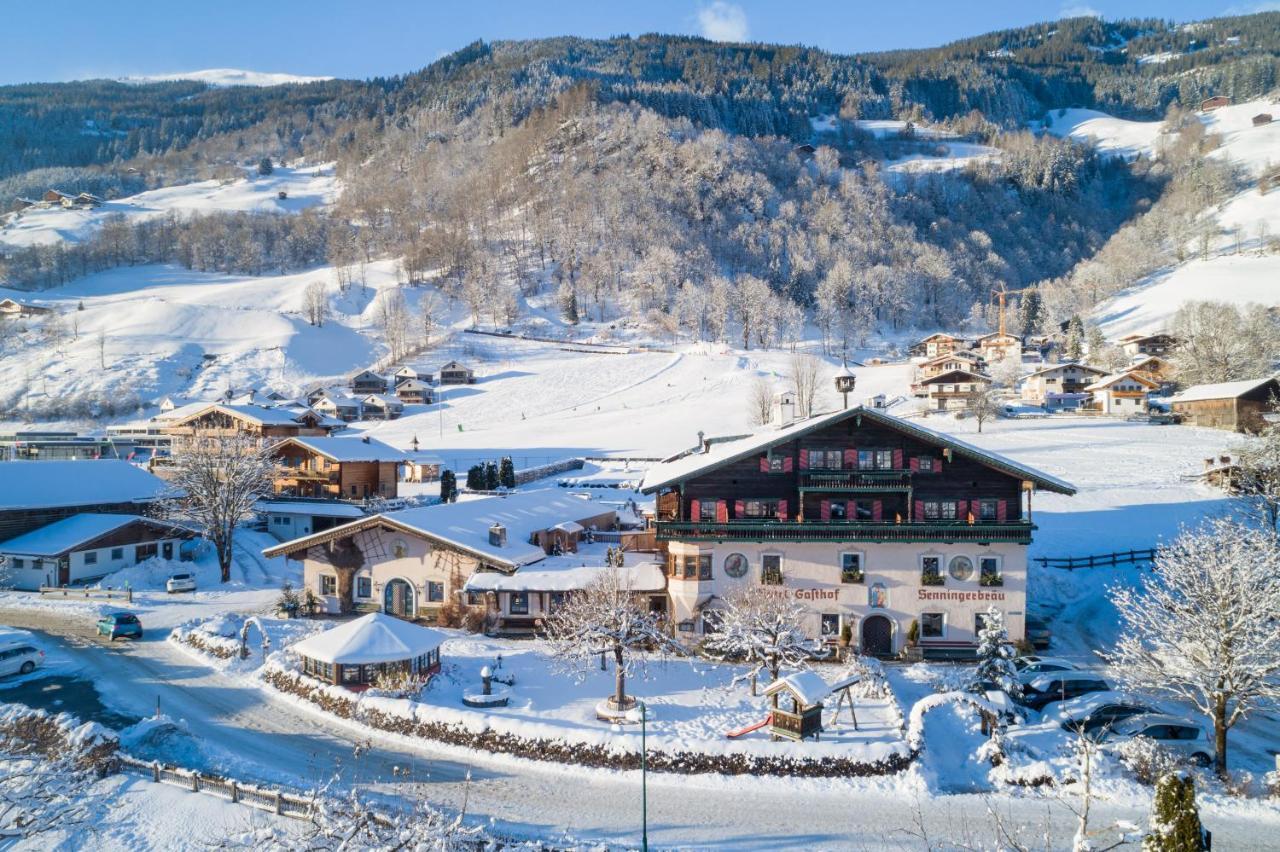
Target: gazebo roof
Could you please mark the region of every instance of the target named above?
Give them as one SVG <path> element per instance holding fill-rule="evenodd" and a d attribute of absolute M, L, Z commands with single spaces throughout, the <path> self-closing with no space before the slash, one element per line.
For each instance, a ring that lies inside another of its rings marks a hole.
<path fill-rule="evenodd" d="M 301 656 L 326 663 L 346 665 L 387 663 L 412 659 L 437 649 L 448 636 L 443 632 L 414 624 L 380 612 L 374 612 L 291 645 L 291 649 Z"/>
<path fill-rule="evenodd" d="M 804 670 L 787 676 L 773 682 L 764 689 L 764 696 L 771 696 L 783 690 L 791 692 L 800 702 L 803 706 L 808 707 L 818 704 L 830 694 L 831 688 L 819 675 L 810 670 Z"/>

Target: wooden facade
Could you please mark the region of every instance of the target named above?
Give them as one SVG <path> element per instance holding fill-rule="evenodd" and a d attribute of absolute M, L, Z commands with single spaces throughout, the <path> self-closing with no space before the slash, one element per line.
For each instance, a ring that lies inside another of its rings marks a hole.
<path fill-rule="evenodd" d="M 1071 362 L 1046 367 L 1026 377 L 1022 383 L 1021 398 L 1025 401 L 1042 406 L 1053 394 L 1083 394 L 1088 386 L 1107 374 L 1102 368 Z"/>
<path fill-rule="evenodd" d="M 272 442 L 286 438 L 300 436 L 324 436 L 329 434 L 329 428 L 323 425 L 322 417 L 315 412 L 305 411 L 293 417 L 281 417 L 278 409 L 260 409 L 261 414 L 248 410 L 250 406 L 233 407 L 220 405 L 212 405 L 207 408 L 170 424 L 163 429 L 162 433 L 171 437 L 174 454 L 178 453 L 185 447 L 187 442 L 200 437 L 216 438 L 249 435 L 265 442 Z"/>
<path fill-rule="evenodd" d="M 439 385 L 453 385 L 474 384 L 476 380 L 474 370 L 456 361 L 452 361 L 440 367 L 439 376 Z"/>
<path fill-rule="evenodd" d="M 1280 396 L 1280 381 L 1273 378 L 1233 396 L 1209 399 L 1182 401 L 1175 397 L 1171 404 L 1172 411 L 1183 418 L 1183 422 L 1195 426 L 1247 433 L 1257 433 L 1268 425 L 1263 416 L 1271 412 L 1271 400 Z"/>
<path fill-rule="evenodd" d="M 936 333 L 919 341 L 911 346 L 909 351 L 912 355 L 923 356 L 929 358 L 933 358 L 962 350 L 968 347 L 968 340 L 957 336 L 944 333 Z"/>
<path fill-rule="evenodd" d="M 282 497 L 322 498 L 361 501 L 374 497 L 393 498 L 397 496 L 398 460 L 344 461 L 336 460 L 295 441 L 286 441 L 275 447 L 273 451 L 280 464 L 273 486 L 274 495 Z"/>
<path fill-rule="evenodd" d="M 970 408 L 977 396 L 991 386 L 992 382 L 990 378 L 982 374 L 965 370 L 955 370 L 943 373 L 921 382 L 929 401 L 928 405 L 930 409 L 941 411 L 954 410 L 964 410 Z"/>

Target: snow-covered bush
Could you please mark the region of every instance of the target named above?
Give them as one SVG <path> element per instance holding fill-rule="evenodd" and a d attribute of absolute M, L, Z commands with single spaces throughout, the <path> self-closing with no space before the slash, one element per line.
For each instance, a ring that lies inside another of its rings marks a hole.
<path fill-rule="evenodd" d="M 1169 773 L 1159 778 L 1153 800 L 1150 831 L 1143 839 L 1143 852 L 1200 852 L 1206 848 L 1205 839 L 1195 799 L 1194 781 L 1189 775 L 1182 773 Z"/>
<path fill-rule="evenodd" d="M 1144 737 L 1136 737 L 1119 742 L 1114 748 L 1114 752 L 1120 761 L 1140 783 L 1151 785 L 1164 775 L 1178 770 L 1180 763 L 1176 755 L 1152 739 Z"/>
<path fill-rule="evenodd" d="M 1022 695 L 1022 687 L 1014 661 L 1018 655 L 1016 647 L 1009 639 L 1002 613 L 992 605 L 986 611 L 982 628 L 979 632 L 979 646 L 977 650 L 977 665 L 973 679 L 973 688 L 977 689 L 979 684 L 987 682 L 993 683 L 1008 695 L 1015 698 Z"/>

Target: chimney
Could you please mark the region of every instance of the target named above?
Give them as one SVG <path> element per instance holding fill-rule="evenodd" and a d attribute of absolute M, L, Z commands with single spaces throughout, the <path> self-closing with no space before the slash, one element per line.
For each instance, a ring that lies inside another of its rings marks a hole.
<path fill-rule="evenodd" d="M 779 397 L 779 426 L 786 426 L 792 423 L 796 418 L 796 400 L 794 394 L 790 391 L 782 393 Z"/>
<path fill-rule="evenodd" d="M 507 542 L 507 530 L 505 526 L 499 523 L 495 523 L 489 527 L 489 545 L 497 547 L 505 547 Z"/>
<path fill-rule="evenodd" d="M 708 447 L 705 441 L 705 432 L 700 429 L 697 433 L 697 442 L 698 452 L 703 453 L 707 452 Z"/>

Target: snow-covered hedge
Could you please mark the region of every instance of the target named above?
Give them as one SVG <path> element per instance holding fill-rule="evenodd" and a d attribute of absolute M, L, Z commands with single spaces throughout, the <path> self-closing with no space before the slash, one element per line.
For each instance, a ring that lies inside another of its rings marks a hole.
<path fill-rule="evenodd" d="M 99 723 L 83 723 L 68 714 L 53 715 L 43 710 L 35 709 L 19 704 L 2 704 L 0 708 L 0 752 L 24 755 L 36 754 L 51 758 L 71 758 L 79 768 L 96 768 L 102 775 L 110 768 L 119 745 L 117 736 Z"/>
<path fill-rule="evenodd" d="M 337 686 L 326 685 L 273 659 L 261 672 L 262 681 L 278 691 L 301 699 L 339 718 L 355 721 L 380 731 L 530 759 L 580 765 L 591 768 L 640 769 L 640 753 L 601 730 L 598 742 L 568 741 L 562 729 L 524 724 L 525 734 L 495 729 L 492 724 L 501 718 L 468 711 L 457 711 L 450 720 L 439 718 L 444 709 L 404 699 L 362 696 Z M 754 755 L 740 752 L 666 751 L 651 747 L 646 751 L 649 770 L 682 773 L 717 773 L 729 775 L 766 775 L 816 777 L 861 777 L 891 774 L 905 770 L 915 757 L 899 743 L 885 746 L 885 756 L 871 761 L 836 756 L 804 757 Z"/>
<path fill-rule="evenodd" d="M 170 641 L 187 645 L 202 654 L 220 660 L 234 659 L 239 654 L 240 642 L 236 639 L 221 635 L 214 629 L 210 629 L 208 622 L 193 627 L 181 626 L 173 629 L 168 637 Z"/>
<path fill-rule="evenodd" d="M 915 753 L 925 748 L 924 725 L 924 717 L 930 711 L 946 704 L 967 703 L 980 713 L 987 714 L 992 719 L 998 719 L 999 711 L 985 699 L 975 694 L 961 691 L 950 691 L 927 696 L 916 702 L 910 713 L 907 728 L 907 743 Z"/>

